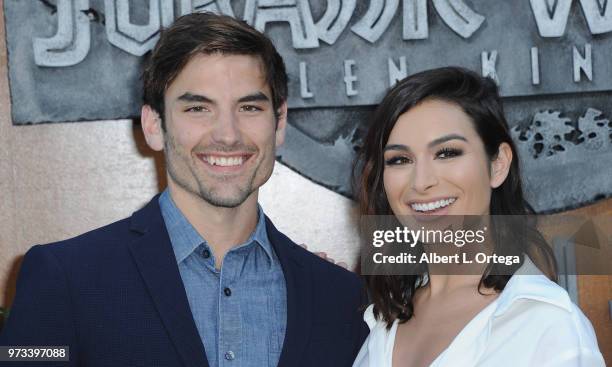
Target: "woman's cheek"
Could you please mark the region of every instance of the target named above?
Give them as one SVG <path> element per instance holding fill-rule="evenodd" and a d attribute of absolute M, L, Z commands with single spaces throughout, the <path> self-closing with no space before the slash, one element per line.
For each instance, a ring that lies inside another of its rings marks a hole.
<path fill-rule="evenodd" d="M 467 160 L 457 169 L 449 170 L 448 174 L 453 176 L 448 178 L 463 192 L 465 198 L 463 211 L 467 214 L 481 214 L 488 210 L 489 204 L 490 190 L 488 172 L 486 168 L 483 169 L 477 162 Z"/>
<path fill-rule="evenodd" d="M 385 169 L 383 176 L 384 186 L 387 199 L 393 211 L 396 213 L 400 210 L 401 206 L 401 198 L 402 194 L 405 190 L 408 184 L 407 179 L 407 173 L 400 169 Z"/>

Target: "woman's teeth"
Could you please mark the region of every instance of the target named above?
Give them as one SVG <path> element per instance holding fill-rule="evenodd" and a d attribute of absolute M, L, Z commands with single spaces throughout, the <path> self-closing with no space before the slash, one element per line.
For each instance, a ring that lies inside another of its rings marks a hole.
<path fill-rule="evenodd" d="M 431 211 L 439 209 L 447 206 L 453 203 L 456 199 L 457 198 L 448 198 L 450 199 L 439 200 L 434 202 L 424 203 L 414 203 L 410 204 L 411 208 L 416 211 L 423 212 Z"/>

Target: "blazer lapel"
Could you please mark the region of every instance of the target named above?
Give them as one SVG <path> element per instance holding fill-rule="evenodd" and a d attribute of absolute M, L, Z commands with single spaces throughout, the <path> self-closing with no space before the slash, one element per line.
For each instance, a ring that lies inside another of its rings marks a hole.
<path fill-rule="evenodd" d="M 278 367 L 293 367 L 300 358 L 309 340 L 312 325 L 313 305 L 313 289 L 311 269 L 309 265 L 303 262 L 297 255 L 297 245 L 277 230 L 266 216 L 266 224 L 268 236 L 281 264 L 286 283 L 287 297 L 287 320 L 285 337 Z"/>
<path fill-rule="evenodd" d="M 208 366 L 208 364 L 203 345 L 194 322 L 167 231 L 163 219 L 158 202 L 158 196 L 155 196 L 151 202 L 132 216 L 131 230 L 138 232 L 142 235 L 129 245 L 130 250 L 145 283 L 171 339 L 185 366 Z"/>

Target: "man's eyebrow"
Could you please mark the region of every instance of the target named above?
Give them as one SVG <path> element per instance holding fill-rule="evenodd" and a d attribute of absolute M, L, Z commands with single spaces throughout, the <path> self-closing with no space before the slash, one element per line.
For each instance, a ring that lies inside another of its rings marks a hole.
<path fill-rule="evenodd" d="M 187 92 L 177 98 L 177 100 L 178 100 L 186 102 L 196 102 L 209 103 L 213 103 L 212 99 L 209 98 L 203 95 L 195 94 L 188 92 Z"/>
<path fill-rule="evenodd" d="M 461 140 L 467 142 L 468 140 L 464 137 L 460 135 L 456 134 L 449 134 L 436 139 L 435 139 L 428 144 L 428 147 L 432 147 L 443 143 L 452 140 Z"/>
<path fill-rule="evenodd" d="M 238 101 L 239 103 L 250 102 L 270 101 L 270 99 L 264 93 L 260 92 L 255 92 L 257 93 L 250 94 L 240 98 Z"/>

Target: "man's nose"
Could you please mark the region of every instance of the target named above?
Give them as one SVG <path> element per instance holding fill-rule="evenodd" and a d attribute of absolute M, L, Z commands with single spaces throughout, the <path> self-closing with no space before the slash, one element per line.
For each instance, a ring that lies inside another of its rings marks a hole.
<path fill-rule="evenodd" d="M 219 115 L 214 127 L 212 135 L 212 139 L 216 142 L 225 145 L 233 145 L 237 143 L 240 139 L 240 131 L 238 128 L 238 120 L 234 113 L 230 111 L 222 111 Z"/>

